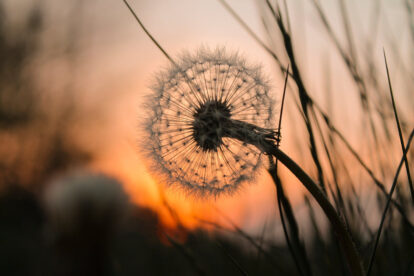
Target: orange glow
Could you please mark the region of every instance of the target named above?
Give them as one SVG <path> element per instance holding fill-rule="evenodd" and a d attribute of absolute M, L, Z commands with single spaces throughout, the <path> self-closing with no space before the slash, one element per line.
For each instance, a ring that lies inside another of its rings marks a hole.
<path fill-rule="evenodd" d="M 254 227 L 269 218 L 276 216 L 274 185 L 263 169 L 256 182 L 246 186 L 232 197 L 226 196 L 215 199 L 213 198 L 206 199 L 188 198 L 179 191 L 167 189 L 162 183 L 158 183 L 147 171 L 145 165 L 139 158 L 137 153 L 128 146 L 120 146 L 116 143 L 115 145 L 107 145 L 106 150 L 101 152 L 96 161 L 91 164 L 91 168 L 117 178 L 122 182 L 133 203 L 147 207 L 157 212 L 163 225 L 167 228 L 176 228 L 178 223 L 189 229 L 200 227 L 210 230 L 212 226 L 202 222 L 203 220 L 214 222 L 232 227 L 231 223 L 249 228 Z M 291 197 L 293 202 L 298 202 L 301 197 L 301 189 L 296 183 L 287 187 L 287 191 Z M 292 176 L 286 175 L 285 180 L 292 182 Z"/>
<path fill-rule="evenodd" d="M 25 157 L 21 172 L 37 165 L 37 159 L 42 157 L 36 150 L 37 140 L 42 140 L 46 134 L 64 127 L 64 137 L 91 153 L 93 162 L 87 165 L 92 169 L 113 176 L 121 181 L 134 204 L 147 207 L 157 212 L 163 225 L 168 228 L 176 228 L 179 222 L 191 230 L 197 227 L 211 228 L 200 220 L 212 221 L 231 227 L 230 221 L 245 229 L 258 233 L 265 221 L 278 217 L 274 185 L 264 169 L 255 183 L 246 186 L 234 196 L 204 200 L 185 197 L 182 193 L 166 189 L 164 184 L 157 181 L 148 171 L 146 165 L 140 156 L 136 141 L 140 134 L 137 127 L 140 116 L 145 115 L 139 106 L 144 94 L 149 93 L 152 76 L 169 62 L 140 28 L 121 1 L 101 1 L 102 9 L 90 5 L 85 21 L 91 29 L 80 27 L 75 29 L 85 30 L 85 37 L 79 37 L 79 56 L 72 60 L 72 55 L 43 63 L 39 80 L 48 90 L 44 108 L 50 122 L 38 122 L 42 126 L 50 123 L 52 128 L 39 135 L 40 126 L 35 125 L 21 135 L 24 142 L 8 136 L 0 137 L 0 154 L 5 162 L 13 163 L 11 152 Z M 134 5 L 145 24 L 173 58 L 183 50 L 193 50 L 203 44 L 213 47 L 218 45 L 238 50 L 252 63 L 262 64 L 271 79 L 272 91 L 276 99 L 280 100 L 283 87 L 283 74 L 276 70 L 274 61 L 216 1 L 185 1 L 179 4 L 170 1 L 147 4 L 142 1 L 134 1 Z M 316 102 L 327 110 L 332 109 L 332 122 L 340 129 L 370 167 L 371 153 L 363 146 L 370 141 L 361 139 L 366 130 L 361 122 L 360 110 L 354 108 L 359 100 L 354 85 L 342 63 L 330 48 L 326 34 L 317 26 L 310 24 L 305 28 L 296 24 L 309 19 L 303 16 L 312 10 L 298 4 L 298 9 L 291 9 L 294 29 L 295 49 L 299 61 L 303 64 L 302 75 Z M 316 172 L 308 148 L 308 141 L 304 125 L 296 109 L 294 99 L 298 94 L 292 81 L 292 87 L 288 89 L 282 133 L 282 149 L 309 172 Z M 255 32 L 267 42 L 259 14 L 253 1 L 233 1 L 237 10 Z M 288 196 L 294 205 L 301 203 L 304 190 L 294 177 L 281 166 L 281 173 Z M 327 102 L 323 93 L 326 80 L 323 66 L 319 59 L 326 56 L 334 66 L 328 68 L 331 75 L 333 103 Z M 359 166 L 353 157 L 344 149 L 343 160 L 351 168 Z M 72 108 L 75 115 L 68 121 L 58 111 Z M 382 42 L 379 47 L 372 49 L 373 54 L 382 61 Z M 74 105 L 65 109 L 64 103 L 73 101 Z M 328 160 L 322 160 L 323 168 L 328 168 Z M 355 177 L 366 174 L 359 169 Z M 56 123 L 55 117 L 65 119 Z M 65 58 L 71 59 L 67 66 Z M 400 151 L 395 151 L 397 160 Z M 112 13 L 101 13 L 103 9 Z M 328 179 L 330 171 L 326 169 Z"/>

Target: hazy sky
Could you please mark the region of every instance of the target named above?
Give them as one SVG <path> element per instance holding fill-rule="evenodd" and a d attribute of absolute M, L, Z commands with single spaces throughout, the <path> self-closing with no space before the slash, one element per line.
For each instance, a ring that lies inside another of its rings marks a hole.
<path fill-rule="evenodd" d="M 75 67 L 66 72 L 64 76 L 58 71 L 54 72 L 56 78 L 70 77 L 76 79 L 77 87 L 81 92 L 76 95 L 77 103 L 85 110 L 99 110 L 100 124 L 91 124 L 87 121 L 76 124 L 77 138 L 96 152 L 97 158 L 91 167 L 113 175 L 121 179 L 136 202 L 157 209 L 163 214 L 167 211 L 162 207 L 158 187 L 148 174 L 135 142 L 140 138 L 138 124 L 141 114 L 140 104 L 144 95 L 150 92 L 149 85 L 158 71 L 167 65 L 167 60 L 144 33 L 121 0 L 71 1 L 39 0 L 49 11 L 46 23 L 47 31 L 54 35 L 50 39 L 58 39 L 68 30 L 64 27 L 69 23 L 75 26 L 72 30 L 79 38 L 76 42 L 77 53 L 74 61 Z M 170 55 L 175 56 L 184 49 L 192 51 L 201 45 L 207 45 L 213 48 L 217 45 L 239 51 L 254 64 L 261 64 L 271 80 L 276 99 L 283 87 L 282 76 L 269 56 L 226 11 L 219 1 L 209 0 L 129 0 L 131 5 L 149 30 Z M 344 67 L 322 27 L 309 0 L 288 0 L 288 5 L 297 55 L 302 66 L 305 80 L 321 104 L 325 106 L 324 92 L 327 63 L 334 97 L 335 118 L 339 118 L 344 131 L 358 128 L 358 110 L 349 112 L 357 98 Z M 220 199 L 214 202 L 202 202 L 167 192 L 167 198 L 189 224 L 195 223 L 191 216 L 218 217 L 217 212 L 210 206 L 217 206 L 238 223 L 249 229 L 260 229 L 264 220 L 275 216 L 275 192 L 269 177 L 264 175 L 257 184 L 247 187 L 233 198 Z M 383 47 L 387 47 L 389 40 L 393 38 L 404 51 L 408 35 L 405 16 L 400 1 L 383 0 L 380 12 L 380 28 L 376 43 L 371 50 L 376 59 L 381 61 Z M 354 34 L 364 39 L 370 36 L 370 23 L 374 15 L 373 10 L 375 0 L 357 1 L 347 1 Z M 232 0 L 228 2 L 260 37 L 266 37 L 260 18 L 259 6 L 255 0 Z M 297 127 L 295 120 L 285 120 L 282 147 L 300 161 L 308 159 L 295 149 L 294 132 Z M 341 22 L 336 1 L 326 0 L 320 2 L 329 15 L 333 27 L 341 29 Z M 9 0 L 9 13 L 20 14 L 34 1 L 24 0 Z M 302 188 L 295 181 L 287 188 L 295 203 L 300 200 Z M 398 61 L 391 58 L 389 63 L 394 66 L 393 75 L 398 86 Z M 341 31 L 337 34 L 341 39 L 345 36 Z M 359 138 L 351 136 L 351 142 Z M 292 101 L 289 108 L 295 108 Z M 52 61 L 50 67 L 57 66 Z"/>

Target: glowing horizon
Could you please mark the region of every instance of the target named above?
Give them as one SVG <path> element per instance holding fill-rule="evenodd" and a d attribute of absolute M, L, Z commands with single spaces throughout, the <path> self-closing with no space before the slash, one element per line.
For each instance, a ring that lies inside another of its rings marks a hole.
<path fill-rule="evenodd" d="M 75 28 L 79 36 L 73 68 L 65 64 L 70 57 L 49 58 L 43 63 L 44 71 L 39 73 L 39 81 L 49 90 L 52 101 L 44 103 L 46 108 L 52 114 L 58 113 L 59 105 L 70 97 L 61 91 L 60 95 L 52 94 L 58 91 L 56 83 L 73 78 L 76 90 L 72 96 L 79 110 L 78 119 L 71 123 L 69 140 L 84 147 L 93 153 L 93 161 L 85 167 L 108 174 L 121 180 L 134 203 L 151 208 L 159 213 L 165 225 L 174 226 L 174 222 L 163 202 L 163 195 L 176 211 L 184 225 L 190 228 L 204 225 L 198 222 L 198 218 L 226 222 L 215 209 L 220 210 L 236 223 L 249 230 L 259 231 L 264 221 L 277 217 L 274 185 L 264 170 L 255 184 L 247 185 L 232 198 L 226 197 L 206 202 L 192 198 L 187 199 L 179 192 L 164 190 L 164 185 L 151 176 L 137 148 L 137 140 L 142 136 L 137 124 L 143 115 L 140 107 L 143 96 L 148 94 L 155 74 L 169 62 L 144 33 L 121 1 L 104 1 L 98 5 L 82 4 L 79 23 L 83 28 Z M 283 86 L 283 76 L 276 68 L 273 60 L 242 28 L 217 1 L 184 1 L 179 4 L 172 0 L 162 2 L 129 0 L 131 4 L 151 32 L 173 57 L 179 55 L 183 49 L 192 51 L 204 44 L 214 47 L 218 45 L 241 52 L 251 63 L 263 65 L 263 69 L 271 80 L 273 96 L 279 100 Z M 354 110 L 353 106 L 359 101 L 355 86 L 327 36 L 309 4 L 303 4 L 298 0 L 291 4 L 295 9 L 290 9 L 299 62 L 303 67 L 304 79 L 321 106 L 332 113 L 332 120 L 355 146 L 368 163 L 372 154 L 365 147 L 367 143 L 360 138 L 366 127 L 359 121 L 361 110 Z M 312 176 L 316 176 L 307 145 L 297 143 L 305 132 L 303 122 L 297 119 L 300 115 L 295 109 L 295 86 L 288 89 L 287 106 L 282 131 L 282 148 L 304 167 Z M 228 1 L 260 37 L 267 37 L 260 21 L 259 7 L 253 2 Z M 294 205 L 301 205 L 304 190 L 291 174 L 282 168 L 282 175 L 288 194 Z M 392 19 L 391 29 L 397 29 L 401 24 L 400 11 L 389 2 L 386 15 Z M 48 20 L 53 23 L 59 13 L 70 19 L 70 12 L 49 0 L 50 4 L 49 10 L 57 14 L 49 14 Z M 376 59 L 382 61 L 382 48 L 387 42 L 387 37 L 379 36 L 379 43 L 371 50 Z M 398 85 L 399 73 L 398 61 L 390 59 L 392 67 L 391 73 L 396 81 L 395 90 L 403 91 L 403 85 Z M 402 107 L 401 112 L 410 120 L 410 102 L 404 100 L 407 95 L 403 94 L 398 100 Z M 49 24 L 44 32 L 53 34 L 53 38 L 58 39 L 60 34 L 56 26 Z M 358 13 L 365 13 L 371 7 L 363 2 Z M 330 103 L 326 98 L 326 90 L 332 91 L 335 96 Z M 357 164 L 350 154 L 345 153 L 344 161 Z M 331 84 L 325 84 L 325 73 L 329 73 Z M 360 30 L 353 30 L 364 32 L 368 23 L 364 21 Z M 397 150 L 390 158 L 397 160 L 400 156 Z M 23 4 L 10 7 L 14 11 L 19 10 Z M 332 20 L 335 27 L 341 26 L 339 21 Z M 358 171 L 357 176 L 363 178 L 364 172 Z M 352 19 L 358 20 L 358 14 L 353 14 Z M 57 102 L 58 106 L 50 107 L 53 101 Z M 328 162 L 323 159 L 323 166 L 329 166 Z M 282 45 L 270 45 L 276 49 Z M 335 9 L 328 4 L 327 9 Z"/>

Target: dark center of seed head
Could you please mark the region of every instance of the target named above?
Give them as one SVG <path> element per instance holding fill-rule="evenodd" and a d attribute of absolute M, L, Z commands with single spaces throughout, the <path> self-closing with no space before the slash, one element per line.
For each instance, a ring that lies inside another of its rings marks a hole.
<path fill-rule="evenodd" d="M 193 131 L 193 135 L 194 139 L 199 147 L 206 151 L 216 150 L 223 142 L 222 141 L 223 136 L 226 125 L 229 121 L 231 114 L 229 107 L 223 103 L 219 101 L 210 100 L 206 102 L 194 111 L 193 118 L 194 118 L 192 127 Z"/>

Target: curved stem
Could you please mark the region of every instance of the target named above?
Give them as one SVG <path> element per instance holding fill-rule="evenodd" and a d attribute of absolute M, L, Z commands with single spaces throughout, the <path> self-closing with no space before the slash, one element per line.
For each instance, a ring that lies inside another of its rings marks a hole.
<path fill-rule="evenodd" d="M 365 274 L 359 254 L 345 223 L 342 217 L 339 216 L 335 209 L 322 191 L 312 179 L 307 175 L 305 171 L 287 155 L 279 149 L 276 143 L 277 139 L 271 131 L 263 129 L 247 123 L 235 120 L 228 120 L 226 126 L 227 130 L 225 136 L 240 140 L 255 146 L 263 152 L 273 156 L 287 167 L 300 181 L 311 194 L 320 206 L 329 220 L 347 259 L 350 270 L 353 275 L 361 276 Z"/>
<path fill-rule="evenodd" d="M 251 124 L 236 120 L 227 120 L 225 127 L 226 131 L 224 136 L 240 140 L 241 141 L 255 146 L 263 152 L 273 156 L 286 166 L 301 182 L 310 193 L 320 206 L 329 220 L 347 259 L 350 270 L 353 275 L 361 276 L 365 274 L 360 257 L 351 236 L 343 219 L 338 214 L 323 192 L 311 178 L 306 173 L 300 166 L 293 161 L 290 157 L 280 150 L 275 142 L 277 142 L 277 138 L 272 131 L 260 128 Z"/>
<path fill-rule="evenodd" d="M 282 163 L 297 177 L 318 203 L 328 218 L 343 249 L 352 275 L 365 275 L 359 254 L 343 219 L 339 216 L 334 208 L 313 180 L 303 171 L 301 167 L 297 164 L 286 154 L 276 147 L 267 147 L 266 152 L 274 156 Z"/>

